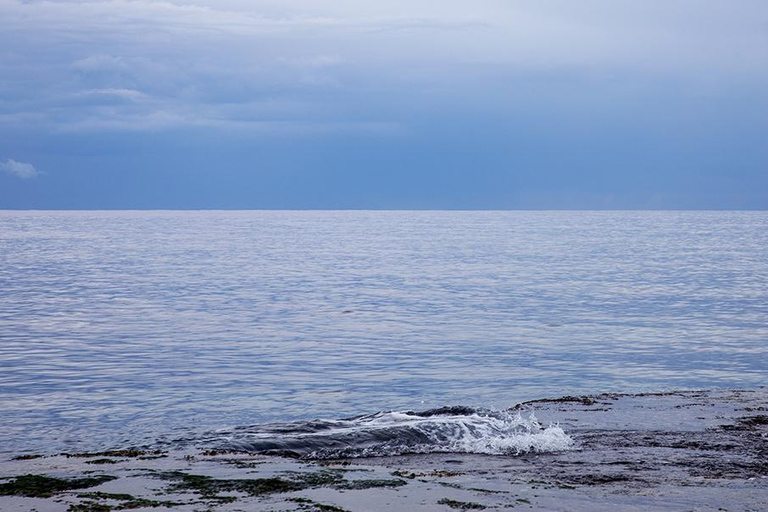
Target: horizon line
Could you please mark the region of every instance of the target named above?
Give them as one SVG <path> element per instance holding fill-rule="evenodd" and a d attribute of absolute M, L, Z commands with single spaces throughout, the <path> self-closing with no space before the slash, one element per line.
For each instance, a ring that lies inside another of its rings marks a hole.
<path fill-rule="evenodd" d="M 0 208 L 0 212 L 340 212 L 344 211 L 355 212 L 767 212 L 768 208 L 505 208 L 364 208 L 65 208 Z"/>

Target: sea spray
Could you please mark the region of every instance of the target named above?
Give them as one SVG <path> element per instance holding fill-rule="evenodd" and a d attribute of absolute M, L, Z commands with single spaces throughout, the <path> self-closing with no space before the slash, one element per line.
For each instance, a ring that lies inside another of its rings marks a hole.
<path fill-rule="evenodd" d="M 517 455 L 532 452 L 554 452 L 570 449 L 575 442 L 557 425 L 542 426 L 533 413 L 526 417 L 517 412 L 461 407 L 451 407 L 420 412 L 406 411 L 392 411 L 338 420 L 322 420 L 243 427 L 230 432 L 220 432 L 213 441 L 223 448 L 241 450 L 256 453 L 281 454 L 310 459 L 381 456 L 389 456 L 413 453 L 466 453 L 496 455 Z"/>

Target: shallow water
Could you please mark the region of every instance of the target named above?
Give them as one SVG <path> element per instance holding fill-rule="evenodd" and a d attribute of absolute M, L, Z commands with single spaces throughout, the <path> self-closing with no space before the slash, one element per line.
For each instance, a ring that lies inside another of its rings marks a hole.
<path fill-rule="evenodd" d="M 312 418 L 337 418 L 386 410 L 418 410 L 454 404 L 501 409 L 523 400 L 568 394 L 724 387 L 754 387 L 768 380 L 768 212 L 0 212 L 0 451 L 90 449 L 188 436 L 189 431 Z"/>

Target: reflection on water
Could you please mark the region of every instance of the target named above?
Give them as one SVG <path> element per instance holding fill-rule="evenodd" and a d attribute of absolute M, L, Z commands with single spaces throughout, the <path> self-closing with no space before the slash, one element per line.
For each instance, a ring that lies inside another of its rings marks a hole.
<path fill-rule="evenodd" d="M 178 435 L 179 431 L 318 417 L 333 418 L 388 409 L 420 409 L 451 404 L 504 408 L 518 401 L 552 395 L 616 391 L 755 386 L 768 382 L 768 212 L 0 212 L 0 431 L 0 450 L 92 448 Z"/>

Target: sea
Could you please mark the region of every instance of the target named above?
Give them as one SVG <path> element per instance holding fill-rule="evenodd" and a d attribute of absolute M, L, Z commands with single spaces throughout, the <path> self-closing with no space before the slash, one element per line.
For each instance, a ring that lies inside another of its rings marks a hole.
<path fill-rule="evenodd" d="M 0 211 L 0 453 L 54 453 L 220 439 L 216 432 L 281 432 L 275 425 L 339 426 L 357 431 L 372 423 L 423 422 L 425 418 L 472 416 L 488 428 L 538 429 L 533 419 L 507 418 L 505 410 L 521 401 L 567 395 L 748 388 L 768 384 L 768 212 L 724 211 Z"/>

